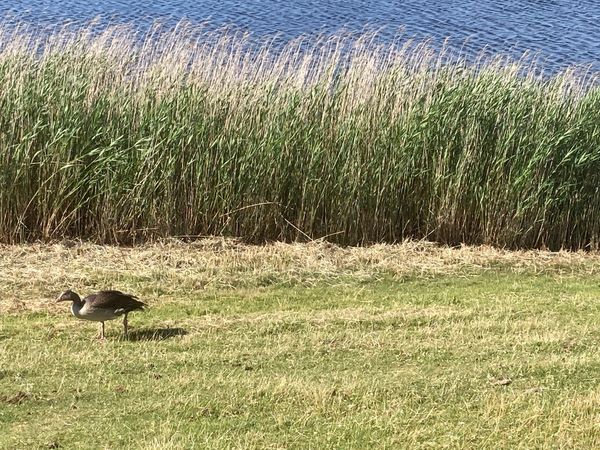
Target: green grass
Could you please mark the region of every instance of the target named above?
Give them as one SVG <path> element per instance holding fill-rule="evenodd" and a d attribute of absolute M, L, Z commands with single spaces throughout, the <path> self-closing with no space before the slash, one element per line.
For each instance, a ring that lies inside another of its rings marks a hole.
<path fill-rule="evenodd" d="M 506 253 L 488 249 L 441 249 L 405 246 L 358 249 L 300 246 L 253 248 L 170 246 L 118 250 L 91 246 L 59 247 L 4 247 L 0 261 L 0 312 L 0 448 L 142 448 L 146 449 L 231 448 L 597 448 L 600 444 L 598 372 L 600 368 L 599 260 L 597 255 Z M 87 293 L 100 287 L 120 287 L 140 294 L 151 306 L 147 312 L 131 316 L 134 340 L 122 340 L 118 321 L 109 323 L 107 342 L 96 342 L 97 325 L 71 318 L 64 304 L 51 304 L 53 293 L 69 285 Z M 194 290 L 188 288 L 207 272 L 216 282 Z M 150 264 L 156 276 L 144 276 Z M 257 281 L 258 274 L 271 274 Z M 230 277 L 230 286 L 220 282 Z"/>
<path fill-rule="evenodd" d="M 600 94 L 595 73 L 583 74 L 572 68 L 548 78 L 539 77 L 534 66 L 497 57 L 472 67 L 455 55 L 439 54 L 421 43 L 379 46 L 367 35 L 356 40 L 338 35 L 289 43 L 281 53 L 236 34 L 200 32 L 183 28 L 172 34 L 158 32 L 145 41 L 126 29 L 111 29 L 100 35 L 60 31 L 44 46 L 31 35 L 0 32 L 0 242 L 13 243 L 69 237 L 116 243 L 134 243 L 157 237 L 191 235 L 227 235 L 253 242 L 329 237 L 334 243 L 357 244 L 425 238 L 446 243 L 494 244 L 504 247 L 596 249 L 600 236 L 600 126 Z"/>

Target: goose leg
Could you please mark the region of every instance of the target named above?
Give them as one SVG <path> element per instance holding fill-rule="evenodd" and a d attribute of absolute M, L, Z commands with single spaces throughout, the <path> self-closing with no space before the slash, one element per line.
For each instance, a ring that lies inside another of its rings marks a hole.
<path fill-rule="evenodd" d="M 124 335 L 126 339 L 128 336 L 128 325 L 127 312 L 124 316 L 123 322 L 124 330 Z"/>
<path fill-rule="evenodd" d="M 101 329 L 99 338 L 100 340 L 104 340 L 105 338 L 105 330 L 104 323 L 102 320 L 101 325 Z"/>

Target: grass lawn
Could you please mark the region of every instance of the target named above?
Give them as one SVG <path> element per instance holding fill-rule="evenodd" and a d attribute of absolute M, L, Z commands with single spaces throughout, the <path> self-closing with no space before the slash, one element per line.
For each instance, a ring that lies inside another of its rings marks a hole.
<path fill-rule="evenodd" d="M 74 243 L 0 247 L 0 448 L 63 448 L 67 449 L 320 448 L 600 448 L 600 255 L 578 253 L 508 252 L 486 248 L 447 249 L 419 243 L 344 249 L 323 244 L 251 246 L 215 239 L 192 244 L 166 243 L 134 248 L 103 247 Z M 130 314 L 131 340 L 122 339 L 120 322 L 107 322 L 107 341 L 97 341 L 98 325 L 72 318 L 66 304 L 53 304 L 53 298 L 69 286 L 83 295 L 100 288 L 117 288 L 136 294 L 151 305 L 147 312 Z"/>

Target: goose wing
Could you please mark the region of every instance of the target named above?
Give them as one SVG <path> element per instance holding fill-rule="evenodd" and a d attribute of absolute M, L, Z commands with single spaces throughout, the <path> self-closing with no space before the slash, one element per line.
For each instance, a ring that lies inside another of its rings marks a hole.
<path fill-rule="evenodd" d="M 85 303 L 95 308 L 109 309 L 115 311 L 119 310 L 123 312 L 127 312 L 135 310 L 142 310 L 146 304 L 142 302 L 135 296 L 114 290 L 105 290 L 88 296 L 84 299 Z"/>

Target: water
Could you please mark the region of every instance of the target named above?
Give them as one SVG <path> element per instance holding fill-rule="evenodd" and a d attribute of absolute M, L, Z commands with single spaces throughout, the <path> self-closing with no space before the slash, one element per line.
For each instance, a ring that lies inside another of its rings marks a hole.
<path fill-rule="evenodd" d="M 430 38 L 438 46 L 446 38 L 450 38 L 450 47 L 461 51 L 467 55 L 475 55 L 485 47 L 489 53 L 507 53 L 517 57 L 527 50 L 539 53 L 547 70 L 555 71 L 570 65 L 591 65 L 594 70 L 600 70 L 600 1 L 532 0 L 525 1 L 495 0 L 397 1 L 383 0 L 217 0 L 94 0 L 3 0 L 0 4 L 0 18 L 11 23 L 24 22 L 39 30 L 49 30 L 66 22 L 85 24 L 96 18 L 100 26 L 119 23 L 133 24 L 143 29 L 158 20 L 171 27 L 182 19 L 198 24 L 209 21 L 211 27 L 230 25 L 252 32 L 256 36 L 279 34 L 283 42 L 304 34 L 331 33 L 341 30 L 357 31 L 382 27 L 382 39 L 390 39 L 403 29 L 403 37 Z"/>

